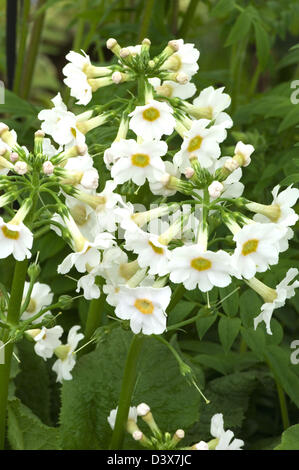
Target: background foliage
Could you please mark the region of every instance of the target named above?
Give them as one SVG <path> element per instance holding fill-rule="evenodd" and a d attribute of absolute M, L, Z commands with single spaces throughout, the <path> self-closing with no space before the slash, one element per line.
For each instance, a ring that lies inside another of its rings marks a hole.
<path fill-rule="evenodd" d="M 65 54 L 72 49 L 84 49 L 96 64 L 114 60 L 105 46 L 107 37 L 115 37 L 122 46 L 136 44 L 145 37 L 151 38 L 153 54 L 171 38 L 178 37 L 193 43 L 201 52 L 199 71 L 194 81 L 199 90 L 208 86 L 224 86 L 232 98 L 231 110 L 234 126 L 222 150 L 223 155 L 230 155 L 238 139 L 253 144 L 256 149 L 251 165 L 244 171 L 245 197 L 265 203 L 271 203 L 270 190 L 277 184 L 298 183 L 299 106 L 291 103 L 291 82 L 299 78 L 299 5 L 297 0 L 194 0 L 114 0 L 109 2 L 102 0 L 40 0 L 28 22 L 27 45 L 38 23 L 44 20 L 42 34 L 32 37 L 39 49 L 29 46 L 22 67 L 17 62 L 16 75 L 20 81 L 13 91 L 6 90 L 5 104 L 0 106 L 1 118 L 16 130 L 22 143 L 31 147 L 32 132 L 39 128 L 37 113 L 41 108 L 51 106 L 50 100 L 59 90 L 72 111 L 77 110 L 62 81 L 62 69 L 65 64 Z M 263 326 L 253 331 L 253 320 L 262 304 L 257 295 L 236 280 L 234 285 L 221 290 L 221 299 L 238 287 L 235 293 L 224 300 L 217 311 L 207 317 L 204 311 L 196 323 L 186 327 L 176 335 L 168 334 L 169 340 L 193 368 L 211 403 L 207 407 L 196 391 L 179 373 L 178 365 L 169 351 L 153 339 L 149 339 L 145 348 L 134 398 L 134 405 L 143 400 L 150 404 L 157 420 L 164 430 L 173 431 L 180 426 L 187 430 L 187 442 L 208 438 L 210 418 L 216 412 L 223 412 L 226 425 L 244 440 L 248 449 L 299 449 L 299 365 L 290 364 L 290 343 L 299 337 L 298 295 L 276 313 L 272 324 L 273 336 L 267 335 Z M 105 420 L 111 408 L 117 405 L 121 376 L 130 333 L 116 329 L 110 335 L 101 334 L 96 350 L 80 358 L 72 381 L 58 388 L 48 364 L 34 354 L 31 345 L 23 341 L 17 345 L 21 362 L 11 389 L 11 399 L 9 407 L 9 445 L 15 449 L 82 448 L 106 448 L 111 432 Z M 67 252 L 63 241 L 51 232 L 37 241 L 35 251 L 39 251 L 42 268 L 41 282 L 48 283 L 56 295 L 72 292 L 75 286 L 73 279 L 57 275 L 56 268 Z M 113 122 L 91 133 L 89 139 L 101 177 L 101 188 L 109 175 L 100 158 L 101 147 L 110 142 L 117 130 Z M 188 291 L 169 316 L 170 325 L 201 312 L 199 304 L 207 302 L 197 291 Z M 280 263 L 264 276 L 266 282 L 273 286 L 282 278 L 289 267 L 298 267 L 298 235 L 294 237 L 289 251 L 282 255 Z M 2 0 L 0 12 L 0 76 L 7 85 L 7 61 L 10 65 L 13 54 L 10 43 L 5 50 L 5 28 L 6 2 Z M 81 298 L 76 301 L 71 310 L 63 313 L 60 322 L 66 328 L 79 322 L 85 323 L 87 303 Z M 115 88 L 109 87 L 94 93 L 93 104 L 103 104 L 114 97 Z M 9 286 L 12 273 L 10 260 L 0 266 L 0 281 Z M 288 411 L 282 422 L 281 408 L 285 394 Z M 219 299 L 219 291 L 214 287 L 209 300 Z M 104 325 L 112 308 L 106 304 Z M 32 75 L 28 65 L 32 59 L 35 66 Z M 17 25 L 20 48 L 21 20 Z M 133 448 L 132 440 L 127 440 L 127 448 Z M 119 86 L 119 96 L 125 91 Z M 282 430 L 289 427 L 281 438 Z M 128 187 L 127 195 L 134 191 Z"/>

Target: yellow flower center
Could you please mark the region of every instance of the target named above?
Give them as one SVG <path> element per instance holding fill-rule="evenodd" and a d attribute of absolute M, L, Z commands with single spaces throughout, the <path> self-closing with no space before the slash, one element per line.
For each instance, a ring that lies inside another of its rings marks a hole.
<path fill-rule="evenodd" d="M 36 301 L 32 298 L 31 298 L 28 306 L 26 310 L 29 313 L 34 313 L 36 309 Z"/>
<path fill-rule="evenodd" d="M 143 111 L 143 117 L 144 119 L 149 121 L 152 122 L 159 118 L 160 117 L 160 113 L 159 110 L 153 107 L 149 107 Z"/>
<path fill-rule="evenodd" d="M 136 299 L 134 306 L 143 314 L 152 314 L 154 310 L 154 306 L 152 302 L 150 300 L 144 299 Z"/>
<path fill-rule="evenodd" d="M 199 149 L 201 146 L 203 139 L 200 135 L 198 135 L 194 137 L 190 140 L 188 147 L 188 151 L 191 152 L 192 152 Z"/>
<path fill-rule="evenodd" d="M 76 129 L 72 127 L 71 130 L 72 135 L 75 137 L 77 136 L 77 133 Z"/>
<path fill-rule="evenodd" d="M 256 252 L 259 242 L 257 239 L 251 239 L 244 243 L 242 249 L 242 253 L 245 257 L 246 256 L 254 252 Z"/>
<path fill-rule="evenodd" d="M 199 257 L 191 260 L 191 267 L 199 271 L 202 271 L 210 269 L 212 265 L 211 261 L 207 259 L 200 257 Z"/>
<path fill-rule="evenodd" d="M 156 254 L 163 255 L 164 251 L 164 249 L 160 247 L 155 246 L 151 241 L 148 241 L 148 243 Z"/>
<path fill-rule="evenodd" d="M 150 158 L 149 155 L 138 153 L 137 154 L 133 154 L 131 157 L 131 161 L 134 166 L 143 167 L 144 167 L 148 166 L 150 162 Z"/>
<path fill-rule="evenodd" d="M 6 226 L 3 226 L 2 229 L 2 231 L 5 237 L 10 239 L 17 240 L 18 240 L 20 235 L 19 231 L 16 231 L 8 229 Z"/>

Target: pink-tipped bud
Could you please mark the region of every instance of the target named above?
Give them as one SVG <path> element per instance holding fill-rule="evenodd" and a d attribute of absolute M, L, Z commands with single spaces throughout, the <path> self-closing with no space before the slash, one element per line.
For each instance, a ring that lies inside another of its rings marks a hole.
<path fill-rule="evenodd" d="M 1 137 L 2 133 L 9 130 L 9 127 L 5 124 L 1 122 L 0 125 L 0 135 Z"/>
<path fill-rule="evenodd" d="M 130 54 L 130 50 L 127 48 L 122 48 L 120 51 L 120 56 L 121 58 L 125 58 L 129 56 Z"/>
<path fill-rule="evenodd" d="M 184 173 L 187 179 L 188 179 L 192 178 L 195 172 L 193 168 L 190 167 L 186 168 L 186 169 Z"/>
<path fill-rule="evenodd" d="M 179 49 L 179 44 L 177 40 L 171 40 L 168 42 L 168 46 L 172 48 L 174 52 L 177 52 Z"/>
<path fill-rule="evenodd" d="M 176 82 L 180 84 L 185 84 L 189 82 L 189 78 L 187 74 L 183 72 L 178 72 L 176 76 Z"/>
<path fill-rule="evenodd" d="M 210 197 L 214 198 L 218 198 L 221 194 L 224 188 L 224 187 L 222 183 L 218 181 L 214 181 L 209 185 L 208 190 Z"/>
<path fill-rule="evenodd" d="M 19 160 L 19 156 L 16 152 L 12 152 L 10 155 L 10 161 L 13 163 L 17 162 L 18 158 Z"/>
<path fill-rule="evenodd" d="M 109 38 L 106 43 L 106 47 L 109 49 L 112 49 L 117 43 L 116 39 L 113 38 Z"/>
<path fill-rule="evenodd" d="M 54 165 L 49 161 L 47 161 L 43 163 L 43 173 L 47 175 L 52 175 L 54 171 Z"/>
<path fill-rule="evenodd" d="M 133 432 L 132 436 L 135 441 L 139 441 L 142 440 L 143 436 L 143 433 L 139 430 L 137 430 Z"/>
<path fill-rule="evenodd" d="M 121 83 L 123 78 L 121 72 L 117 71 L 112 74 L 112 81 L 116 84 L 117 84 Z"/>
<path fill-rule="evenodd" d="M 228 171 L 232 172 L 236 170 L 240 166 L 238 162 L 232 158 L 230 158 L 225 162 L 224 166 Z"/>
<path fill-rule="evenodd" d="M 14 166 L 14 170 L 17 174 L 22 175 L 26 174 L 28 171 L 28 166 L 26 162 L 22 161 L 18 161 Z"/>
<path fill-rule="evenodd" d="M 143 403 L 142 403 L 137 406 L 137 415 L 143 417 L 141 416 L 145 416 L 150 412 L 150 408 L 147 404 Z"/>
<path fill-rule="evenodd" d="M 35 137 L 45 138 L 43 137 L 45 137 L 45 133 L 41 130 L 37 130 L 39 131 L 36 131 L 34 135 L 35 135 Z"/>

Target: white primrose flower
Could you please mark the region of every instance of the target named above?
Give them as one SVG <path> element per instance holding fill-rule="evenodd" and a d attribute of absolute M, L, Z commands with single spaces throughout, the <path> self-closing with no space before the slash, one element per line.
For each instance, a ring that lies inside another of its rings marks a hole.
<path fill-rule="evenodd" d="M 279 240 L 285 235 L 286 229 L 283 231 L 273 223 L 266 224 L 252 223 L 242 227 L 234 236 L 233 238 L 237 245 L 234 253 L 232 256 L 232 260 L 235 271 L 234 275 L 240 279 L 242 276 L 247 279 L 253 278 L 256 272 L 265 272 L 269 267 L 269 265 L 277 264 L 279 256 Z"/>
<path fill-rule="evenodd" d="M 117 406 L 116 409 L 111 410 L 111 411 L 107 419 L 108 422 L 112 430 L 114 429 L 116 419 L 118 408 Z M 137 412 L 137 408 L 135 407 L 130 407 L 129 409 L 128 420 L 131 420 L 137 423 L 137 416 L 138 418 Z"/>
<path fill-rule="evenodd" d="M 166 309 L 170 301 L 171 295 L 171 291 L 170 287 L 157 288 L 151 287 L 140 287 L 132 288 L 120 286 L 117 298 L 119 299 L 115 309 L 116 316 L 124 320 L 130 320 L 130 326 L 134 334 L 137 334 L 141 332 L 146 335 L 157 334 L 162 334 L 166 329 Z"/>
<path fill-rule="evenodd" d="M 22 222 L 17 224 L 13 223 L 5 223 L 3 219 L 0 216 L 0 259 L 6 258 L 12 254 L 16 260 L 21 261 L 27 258 L 31 258 L 31 254 L 30 250 L 33 244 L 33 234 Z"/>
<path fill-rule="evenodd" d="M 250 164 L 251 160 L 251 155 L 254 151 L 255 150 L 253 146 L 250 144 L 245 144 L 241 141 L 240 141 L 236 144 L 235 151 L 235 155 L 237 155 L 241 156 L 243 161 L 242 166 L 246 167 L 247 166 Z"/>
<path fill-rule="evenodd" d="M 200 93 L 198 97 L 193 100 L 193 105 L 206 113 L 208 118 L 212 120 L 215 120 L 215 124 L 222 124 L 226 128 L 232 127 L 233 123 L 232 118 L 226 113 L 222 111 L 229 107 L 231 103 L 231 99 L 229 95 L 225 93 L 223 93 L 224 87 L 215 89 L 211 86 L 210 87 L 203 89 Z"/>
<path fill-rule="evenodd" d="M 166 186 L 171 176 L 175 176 L 176 178 L 180 178 L 181 174 L 177 166 L 173 163 L 168 161 L 164 161 L 165 171 L 158 179 L 154 181 L 149 183 L 150 189 L 153 194 L 158 195 L 166 196 L 170 196 L 174 195 L 177 191 L 176 189 L 170 189 Z"/>
<path fill-rule="evenodd" d="M 137 136 L 139 136 L 146 140 L 152 140 L 154 139 L 159 140 L 164 135 L 171 135 L 176 124 L 175 118 L 173 116 L 173 109 L 166 103 L 152 99 L 145 106 L 137 106 L 134 111 L 129 114 L 130 120 L 129 126 Z"/>
<path fill-rule="evenodd" d="M 70 330 L 68 336 L 66 345 L 62 345 L 57 347 L 54 352 L 58 358 L 51 369 L 57 374 L 57 382 L 61 382 L 64 380 L 71 380 L 72 378 L 71 372 L 75 365 L 76 361 L 74 352 L 76 349 L 78 344 L 85 336 L 81 333 L 77 333 L 81 326 L 73 326 Z"/>
<path fill-rule="evenodd" d="M 128 148 L 127 145 L 128 140 L 124 139 L 120 139 L 119 141 L 116 141 L 112 143 L 111 147 L 105 150 L 104 155 L 104 161 L 108 170 L 111 170 L 112 165 L 118 161 L 124 154 L 125 156 Z"/>
<path fill-rule="evenodd" d="M 29 304 L 27 308 L 23 313 L 21 319 L 23 320 L 27 320 L 38 313 L 44 308 L 52 304 L 53 299 L 54 295 L 52 292 L 50 287 L 46 284 L 36 282 L 33 287 L 31 295 Z M 25 300 L 27 294 L 29 289 L 30 283 L 25 281 L 23 296 L 23 300 Z M 46 311 L 43 316 L 37 319 L 32 323 L 36 323 L 40 322 L 41 318 L 50 312 Z"/>
<path fill-rule="evenodd" d="M 174 162 L 183 173 L 190 165 L 190 157 L 196 157 L 203 168 L 208 168 L 212 166 L 221 153 L 219 144 L 225 140 L 226 136 L 226 129 L 221 125 L 214 125 L 210 127 L 206 127 L 210 124 L 210 121 L 206 119 L 200 119 L 192 122 L 191 128 L 185 135 L 180 151 L 175 154 L 174 158 Z"/>
<path fill-rule="evenodd" d="M 87 204 L 71 196 L 67 195 L 65 201 L 66 205 L 70 210 L 71 214 L 79 228 L 82 234 L 87 240 L 92 242 L 95 238 L 97 234 L 102 231 L 98 222 L 96 211 Z M 55 220 L 65 226 L 63 219 L 57 214 L 55 216 Z M 60 235 L 59 228 L 52 226 L 53 230 L 58 230 Z"/>
<path fill-rule="evenodd" d="M 295 295 L 295 289 L 299 287 L 299 281 L 297 280 L 291 284 L 290 283 L 298 274 L 298 269 L 290 268 L 286 274 L 285 278 L 277 285 L 275 289 L 270 289 L 265 286 L 265 292 L 264 298 L 266 301 L 261 308 L 261 312 L 254 320 L 254 328 L 256 329 L 259 323 L 265 321 L 267 333 L 271 335 L 272 334 L 271 330 L 270 323 L 272 316 L 274 310 L 281 307 L 285 305 L 286 300 L 289 299 Z M 258 292 L 262 295 L 264 293 Z"/>
<path fill-rule="evenodd" d="M 230 430 L 224 431 L 224 424 L 223 417 L 222 413 L 218 413 L 213 416 L 211 420 L 211 424 L 210 431 L 211 435 L 216 438 L 218 442 L 214 450 L 243 450 L 240 448 L 244 445 L 244 441 L 239 439 L 234 438 L 234 433 Z"/>
<path fill-rule="evenodd" d="M 168 266 L 169 256 L 169 251 L 167 247 L 159 242 L 159 237 L 150 233 L 145 232 L 142 230 L 138 229 L 135 231 L 126 231 L 124 236 L 126 241 L 125 248 L 139 255 L 137 259 L 139 266 L 143 268 L 149 267 L 148 273 L 151 275 L 159 274 L 161 277 L 169 272 Z"/>
<path fill-rule="evenodd" d="M 66 107 L 59 92 L 52 100 L 54 106 L 52 109 L 42 110 L 38 115 L 38 119 L 45 122 L 42 123 L 41 128 L 44 132 L 52 137 L 55 142 L 62 146 L 66 145 L 70 147 L 76 145 L 80 145 L 85 143 L 85 136 L 77 127 L 77 118 L 72 112 L 68 111 Z"/>
<path fill-rule="evenodd" d="M 75 52 L 71 50 L 66 56 L 66 58 L 69 62 L 63 69 L 62 71 L 65 76 L 64 82 L 71 90 L 71 96 L 77 99 L 77 104 L 86 105 L 91 101 L 92 97 L 92 88 L 88 82 L 88 78 L 84 70 L 87 66 L 91 65 L 89 56 L 82 51 L 83 55 Z"/>
<path fill-rule="evenodd" d="M 170 252 L 169 270 L 170 272 L 170 280 L 175 283 L 183 283 L 186 289 L 193 290 L 197 286 L 202 292 L 206 292 L 210 290 L 215 286 L 222 287 L 228 286 L 231 282 L 231 262 L 229 254 L 222 250 L 215 252 L 203 250 L 199 243 L 176 248 Z"/>
<path fill-rule="evenodd" d="M 160 141 L 146 141 L 139 145 L 135 140 L 129 139 L 123 147 L 123 154 L 112 167 L 111 172 L 111 176 L 117 184 L 121 184 L 131 179 L 135 183 L 138 185 L 143 185 L 146 179 L 153 182 L 157 180 L 165 171 L 165 165 L 161 158 L 167 151 L 167 146 L 166 142 Z"/>
<path fill-rule="evenodd" d="M 62 263 L 58 266 L 57 271 L 60 274 L 67 274 L 74 265 L 78 272 L 83 273 L 87 271 L 90 271 L 94 268 L 100 263 L 101 259 L 101 254 L 99 250 L 110 248 L 115 242 L 113 236 L 109 233 L 98 233 L 93 243 L 86 241 L 82 250 L 81 251 L 72 253 L 67 256 Z"/>
<path fill-rule="evenodd" d="M 200 53 L 194 46 L 194 44 L 190 43 L 184 43 L 184 39 L 180 39 L 175 41 L 179 47 L 178 51 L 169 57 L 163 65 L 163 69 L 166 69 L 178 72 L 184 72 L 190 78 L 196 73 L 199 67 L 197 63 Z"/>
<path fill-rule="evenodd" d="M 76 292 L 79 293 L 82 288 L 83 292 L 83 295 L 86 300 L 98 299 L 100 297 L 101 293 L 100 289 L 96 283 L 96 276 L 98 271 L 98 267 L 95 267 L 91 272 L 86 275 L 82 276 L 79 280 L 78 279 Z"/>
<path fill-rule="evenodd" d="M 37 335 L 34 335 L 34 340 L 36 343 L 34 349 L 37 355 L 41 357 L 45 360 L 52 357 L 56 348 L 61 345 L 60 337 L 62 336 L 63 332 L 63 328 L 60 326 L 55 326 L 55 327 L 48 329 L 44 326 Z M 29 331 L 26 332 L 30 334 L 30 329 Z M 33 332 L 36 330 L 31 330 Z"/>
<path fill-rule="evenodd" d="M 196 92 L 196 87 L 193 83 L 189 82 L 185 84 L 181 84 L 173 81 L 167 80 L 161 83 L 160 79 L 155 77 L 148 80 L 150 84 L 154 87 L 155 91 L 159 94 L 170 98 L 174 98 L 187 99 L 193 96 Z"/>
<path fill-rule="evenodd" d="M 102 231 L 106 230 L 113 233 L 117 227 L 116 223 L 117 221 L 117 217 L 115 213 L 115 210 L 119 203 L 122 203 L 122 197 L 118 194 L 114 192 L 117 185 L 115 181 L 108 180 L 105 185 L 104 190 L 98 195 L 104 198 L 104 203 L 97 206 L 96 211 L 97 218 L 99 226 Z"/>

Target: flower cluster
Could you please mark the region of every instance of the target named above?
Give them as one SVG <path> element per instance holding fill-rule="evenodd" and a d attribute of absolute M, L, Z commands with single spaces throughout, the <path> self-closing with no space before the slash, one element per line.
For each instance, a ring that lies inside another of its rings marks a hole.
<path fill-rule="evenodd" d="M 78 105 L 88 105 L 105 86 L 131 86 L 129 98 L 116 98 L 117 109 L 92 104 L 77 115 L 68 110 L 59 93 L 53 100 L 53 108 L 40 111 L 41 130 L 35 133 L 33 151 L 19 145 L 16 133 L 0 123 L 0 206 L 5 211 L 0 220 L 0 259 L 13 255 L 18 262 L 31 257 L 34 248 L 33 241 L 51 228 L 69 244 L 70 252 L 58 267 L 58 274 L 65 275 L 73 269 L 77 278 L 77 289 L 88 301 L 104 295 L 120 320 L 128 321 L 133 333 L 160 334 L 167 330 L 167 314 L 172 294 L 172 284 L 182 284 L 185 289 L 208 292 L 215 286 L 221 288 L 229 286 L 233 278 L 244 281 L 264 298 L 265 302 L 254 326 L 264 320 L 269 334 L 272 313 L 294 295 L 299 281 L 291 282 L 299 272 L 292 268 L 274 290 L 266 286 L 254 275 L 264 272 L 279 262 L 279 254 L 288 248 L 288 242 L 293 235 L 292 226 L 299 220 L 293 208 L 299 196 L 299 190 L 290 186 L 284 190 L 274 187 L 272 204 L 265 205 L 243 198 L 242 170 L 250 164 L 254 146 L 238 141 L 230 155 L 222 155 L 221 146 L 234 122 L 226 112 L 231 100 L 222 88 L 208 87 L 198 93 L 191 80 L 198 69 L 199 50 L 182 40 L 172 40 L 156 57 L 150 57 L 150 40 L 146 39 L 138 46 L 121 48 L 115 39 L 108 39 L 107 47 L 115 57 L 113 65 L 102 67 L 92 65 L 88 55 L 70 52 L 64 70 L 65 82 Z M 23 306 L 23 331 L 30 331 L 35 343 L 35 351 L 46 360 L 55 354 L 59 358 L 54 365 L 59 380 L 68 380 L 75 361 L 74 351 L 83 335 L 77 333 L 78 327 L 72 327 L 66 345 L 61 344 L 61 327 L 33 329 L 33 324 L 42 321 L 53 298 L 48 287 L 39 285 L 34 278 L 28 287 Z M 87 144 L 89 131 L 112 122 L 119 128 L 110 147 L 99 144 L 100 151 L 94 154 Z M 127 184 L 136 195 L 142 186 L 148 187 L 154 206 L 137 211 L 131 201 L 122 195 Z M 102 159 L 110 175 L 108 179 L 98 172 L 98 159 Z M 32 302 L 37 289 L 39 293 L 36 303 Z M 98 192 L 100 178 L 104 189 Z M 227 229 L 226 237 L 217 234 Z M 192 103 L 186 100 L 194 96 Z"/>
<path fill-rule="evenodd" d="M 183 429 L 177 429 L 173 435 L 168 432 L 163 433 L 160 429 L 155 420 L 149 406 L 145 403 L 141 403 L 136 407 L 130 407 L 126 426 L 127 432 L 142 446 L 149 449 L 164 450 L 171 450 L 178 448 L 181 450 L 241 450 L 244 444 L 243 440 L 234 438 L 234 433 L 230 430 L 224 431 L 224 424 L 223 415 L 220 413 L 214 415 L 211 420 L 210 434 L 215 438 L 208 442 L 201 441 L 190 446 L 178 447 L 182 445 L 181 441 L 185 438 L 185 433 Z M 111 410 L 107 420 L 111 428 L 114 429 L 118 408 Z M 150 438 L 140 430 L 137 423 L 139 416 L 147 426 L 151 434 Z"/>

